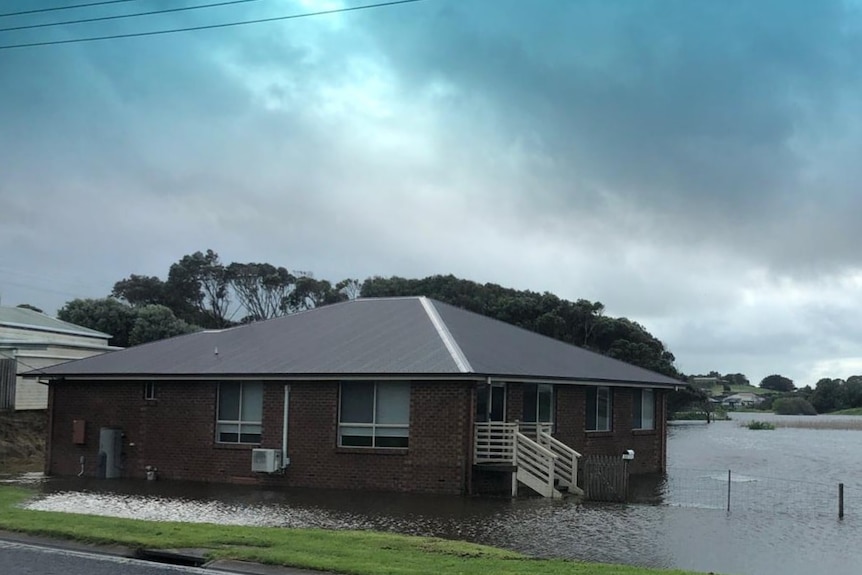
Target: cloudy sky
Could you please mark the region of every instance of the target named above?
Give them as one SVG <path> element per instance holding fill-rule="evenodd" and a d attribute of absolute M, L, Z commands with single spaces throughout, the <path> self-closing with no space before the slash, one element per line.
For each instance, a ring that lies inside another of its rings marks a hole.
<path fill-rule="evenodd" d="M 179 34 L 0 50 L 0 294 L 4 305 L 31 303 L 52 313 L 72 297 L 103 297 L 116 281 L 132 273 L 164 276 L 171 263 L 196 250 L 215 249 L 224 261 L 266 261 L 335 281 L 350 277 L 451 273 L 464 278 L 603 302 L 611 315 L 634 318 L 667 344 L 684 372 L 745 372 L 753 382 L 778 371 L 801 385 L 862 372 L 862 65 L 862 9 L 854 1 L 822 0 L 425 0 L 400 6 Z M 360 5 L 366 0 L 256 0 L 227 6 L 105 22 L 0 32 L 0 46 L 231 22 Z M 0 28 L 177 7 L 178 1 L 136 0 L 82 9 L 0 18 Z M 79 0 L 5 0 L 0 13 L 83 2 Z"/>

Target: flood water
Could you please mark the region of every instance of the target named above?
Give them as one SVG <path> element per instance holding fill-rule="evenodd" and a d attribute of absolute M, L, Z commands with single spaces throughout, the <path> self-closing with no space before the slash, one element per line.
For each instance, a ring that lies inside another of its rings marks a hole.
<path fill-rule="evenodd" d="M 629 505 L 582 503 L 573 498 L 557 501 L 528 497 L 517 500 L 344 492 L 324 490 L 270 489 L 175 482 L 52 480 L 42 483 L 43 496 L 29 505 L 33 509 L 69 511 L 158 520 L 200 521 L 227 524 L 344 529 L 372 529 L 459 539 L 513 549 L 534 555 L 743 575 L 858 575 L 862 566 L 862 431 L 780 428 L 773 431 L 751 431 L 739 425 L 750 418 L 792 423 L 795 418 L 758 414 L 734 414 L 734 421 L 672 426 L 669 442 L 669 476 L 638 480 L 631 487 L 638 502 Z M 838 520 L 837 483 L 845 483 L 845 518 Z M 728 497 L 728 468 L 730 475 L 730 513 L 726 512 Z M 818 421 L 841 419 L 817 416 Z"/>

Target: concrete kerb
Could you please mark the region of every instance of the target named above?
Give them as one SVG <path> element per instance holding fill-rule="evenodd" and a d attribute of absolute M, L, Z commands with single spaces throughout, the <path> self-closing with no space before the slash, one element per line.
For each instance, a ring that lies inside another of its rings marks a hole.
<path fill-rule="evenodd" d="M 243 561 L 219 559 L 207 562 L 206 555 L 209 549 L 136 549 L 119 545 L 98 545 L 32 535 L 0 530 L 0 540 L 16 543 L 82 552 L 181 565 L 194 566 L 215 571 L 253 575 L 334 575 L 332 573 L 282 566 L 277 566 Z"/>

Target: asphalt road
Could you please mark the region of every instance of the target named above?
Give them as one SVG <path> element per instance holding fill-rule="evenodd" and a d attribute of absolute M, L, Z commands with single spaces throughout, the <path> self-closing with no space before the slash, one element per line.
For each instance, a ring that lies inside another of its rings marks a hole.
<path fill-rule="evenodd" d="M 0 541 L 0 574 L 5 575 L 170 575 L 184 574 L 213 575 L 214 571 L 205 569 L 162 564 L 120 557 L 13 542 Z"/>

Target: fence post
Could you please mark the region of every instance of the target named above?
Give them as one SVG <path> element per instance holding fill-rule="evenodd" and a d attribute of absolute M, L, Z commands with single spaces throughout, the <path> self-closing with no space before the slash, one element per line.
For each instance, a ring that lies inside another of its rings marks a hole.
<path fill-rule="evenodd" d="M 839 506 L 839 519 L 844 519 L 844 484 L 840 482 L 838 486 L 839 490 L 838 492 L 839 496 L 838 500 Z"/>
<path fill-rule="evenodd" d="M 730 512 L 731 508 L 731 470 L 728 470 L 727 496 L 727 507 L 726 509 L 728 513 Z"/>

